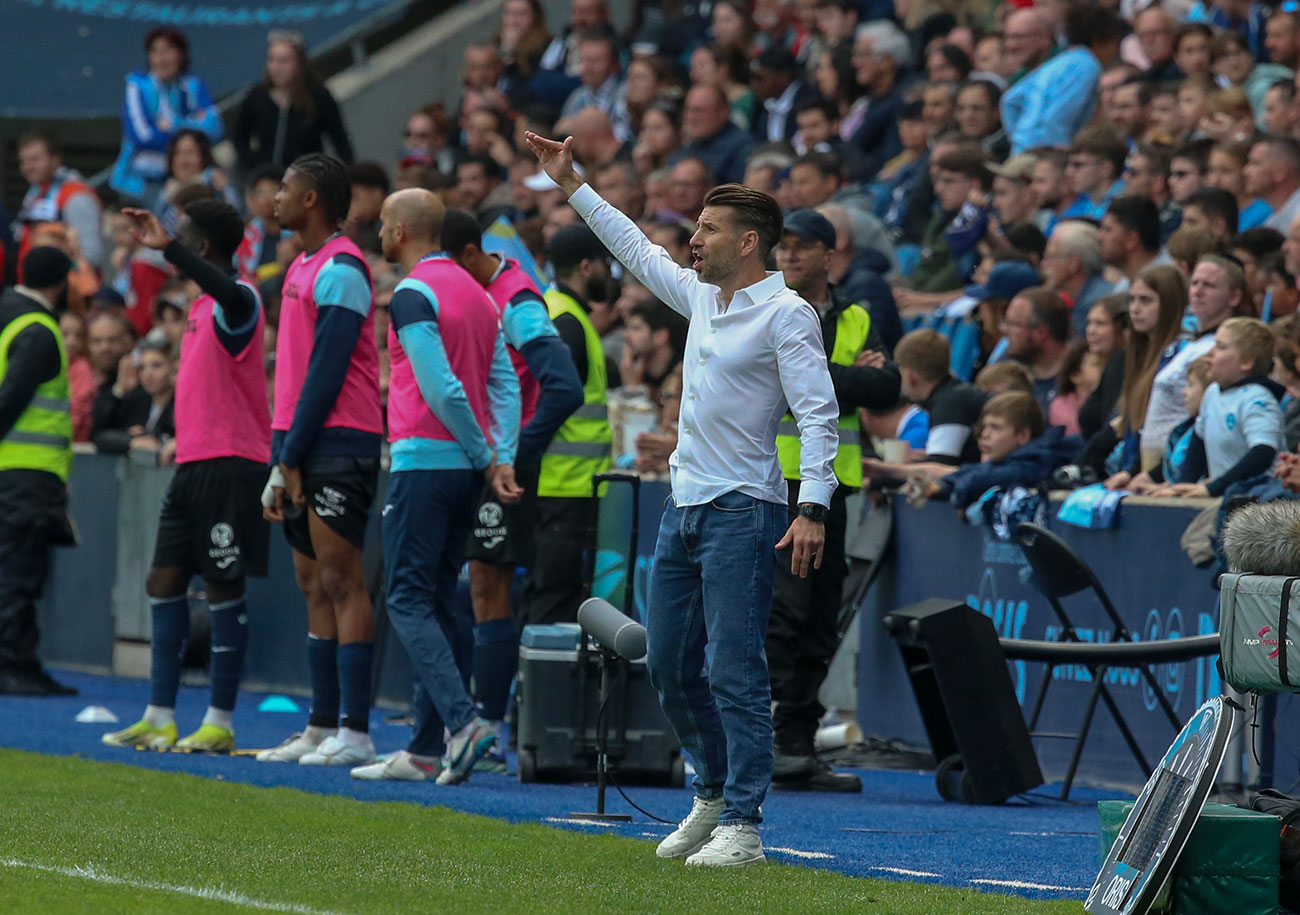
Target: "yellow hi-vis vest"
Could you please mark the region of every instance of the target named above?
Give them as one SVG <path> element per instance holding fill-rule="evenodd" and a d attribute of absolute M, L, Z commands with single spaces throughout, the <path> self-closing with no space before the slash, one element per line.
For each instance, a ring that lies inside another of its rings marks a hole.
<path fill-rule="evenodd" d="M 871 324 L 870 313 L 858 304 L 851 304 L 839 314 L 836 324 L 836 337 L 830 363 L 851 367 L 866 344 Z M 836 477 L 842 485 L 859 489 L 862 484 L 860 425 L 857 408 L 841 415 L 838 422 L 839 442 L 834 463 Z M 787 413 L 780 423 L 777 438 L 777 450 L 784 477 L 789 480 L 800 480 L 801 449 L 798 426 L 792 414 Z"/>
<path fill-rule="evenodd" d="M 605 359 L 600 340 L 584 309 L 570 296 L 552 287 L 544 295 L 550 317 L 554 320 L 562 315 L 571 315 L 580 323 L 585 338 L 588 368 L 583 384 L 584 402 L 557 431 L 542 457 L 538 488 L 540 497 L 592 497 L 593 475 L 610 470 L 611 464 L 612 435 L 607 412 L 607 377 Z"/>
<path fill-rule="evenodd" d="M 43 312 L 30 312 L 17 317 L 0 331 L 0 380 L 7 373 L 9 349 L 18 334 L 32 325 L 43 325 L 54 335 L 60 358 L 60 369 L 56 377 L 38 386 L 32 399 L 9 432 L 0 441 L 0 470 L 23 469 L 47 471 L 67 482 L 72 460 L 72 429 L 69 394 L 68 361 L 63 339 L 57 323 L 50 314 Z"/>

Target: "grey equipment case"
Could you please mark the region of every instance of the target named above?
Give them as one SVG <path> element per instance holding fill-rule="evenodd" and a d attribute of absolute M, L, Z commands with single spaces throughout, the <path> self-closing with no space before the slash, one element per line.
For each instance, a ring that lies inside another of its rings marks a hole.
<path fill-rule="evenodd" d="M 1278 575 L 1229 573 L 1221 576 L 1220 617 L 1221 659 L 1223 679 L 1237 690 L 1264 693 L 1300 691 L 1300 578 Z"/>

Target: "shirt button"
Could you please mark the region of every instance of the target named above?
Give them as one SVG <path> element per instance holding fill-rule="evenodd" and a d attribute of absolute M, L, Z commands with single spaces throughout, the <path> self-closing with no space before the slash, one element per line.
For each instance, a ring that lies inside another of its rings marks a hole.
<path fill-rule="evenodd" d="M 702 367 L 703 366 L 706 364 L 705 361 L 706 360 L 701 359 L 699 363 Z"/>
<path fill-rule="evenodd" d="M 692 432 L 689 428 L 684 430 L 685 434 L 689 436 L 693 433 Z"/>

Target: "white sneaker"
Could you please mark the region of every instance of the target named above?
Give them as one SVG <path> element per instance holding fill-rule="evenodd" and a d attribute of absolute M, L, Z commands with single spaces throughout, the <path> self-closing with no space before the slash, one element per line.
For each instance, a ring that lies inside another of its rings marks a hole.
<path fill-rule="evenodd" d="M 441 771 L 441 766 L 436 762 L 429 764 L 417 762 L 408 751 L 400 751 L 392 754 L 388 754 L 371 764 L 353 768 L 350 773 L 353 778 L 364 780 L 384 780 L 423 781 L 436 779 Z"/>
<path fill-rule="evenodd" d="M 657 856 L 663 858 L 682 858 L 691 855 L 708 842 L 717 824 L 725 803 L 722 797 L 707 799 L 695 796 L 691 810 L 685 819 L 680 822 L 676 830 L 663 840 L 656 849 Z"/>
<path fill-rule="evenodd" d="M 726 824 L 717 826 L 708 842 L 686 860 L 686 866 L 733 866 L 764 862 L 765 858 L 758 828 L 751 824 Z"/>
<path fill-rule="evenodd" d="M 367 734 L 365 741 L 360 743 L 353 743 L 336 734 L 326 739 L 313 751 L 302 756 L 298 761 L 300 765 L 361 766 L 374 762 L 376 757 L 373 743 Z"/>
<path fill-rule="evenodd" d="M 495 745 L 497 738 L 496 731 L 492 724 L 482 718 L 477 718 L 460 731 L 460 736 L 448 741 L 444 767 L 437 779 L 438 785 L 452 785 L 468 780 L 475 764 L 481 758 Z"/>
<path fill-rule="evenodd" d="M 316 750 L 322 742 L 335 734 L 335 730 L 309 728 L 304 732 L 294 734 L 276 747 L 259 751 L 254 758 L 258 761 L 271 762 L 297 762 L 305 755 Z"/>

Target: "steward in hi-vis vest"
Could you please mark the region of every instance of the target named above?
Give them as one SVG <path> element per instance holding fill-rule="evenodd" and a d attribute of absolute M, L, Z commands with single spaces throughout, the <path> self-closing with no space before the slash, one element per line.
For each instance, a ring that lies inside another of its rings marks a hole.
<path fill-rule="evenodd" d="M 829 258 L 835 247 L 835 230 L 826 218 L 812 210 L 797 210 L 787 215 L 777 260 L 788 284 L 818 311 L 839 411 L 839 443 L 833 467 L 839 483 L 824 517 L 825 543 L 821 566 L 802 579 L 791 572 L 789 558 L 777 560 L 766 648 L 772 684 L 775 761 L 773 787 L 802 790 L 861 791 L 858 777 L 833 771 L 815 757 L 813 739 L 824 710 L 817 697 L 839 642 L 838 619 L 847 567 L 845 552 L 848 495 L 862 487 L 862 452 L 858 414 L 860 408 L 887 410 L 896 407 L 901 384 L 897 368 L 878 356 L 873 365 L 857 364 L 864 353 L 884 350 L 875 333 L 866 303 L 849 302 L 828 282 Z M 800 439 L 792 416 L 787 415 L 778 428 L 777 454 L 789 487 L 788 501 L 792 522 L 799 507 Z"/>
<path fill-rule="evenodd" d="M 72 431 L 69 400 L 68 361 L 58 323 L 58 308 L 65 299 L 72 262 L 63 252 L 49 246 L 30 249 L 22 264 L 25 283 L 0 293 L 0 694 L 29 695 L 73 694 L 76 690 L 57 683 L 45 673 L 37 655 L 36 601 L 41 596 L 48 576 L 51 546 L 75 544 L 75 535 L 67 513 L 67 482 L 72 460 Z"/>

